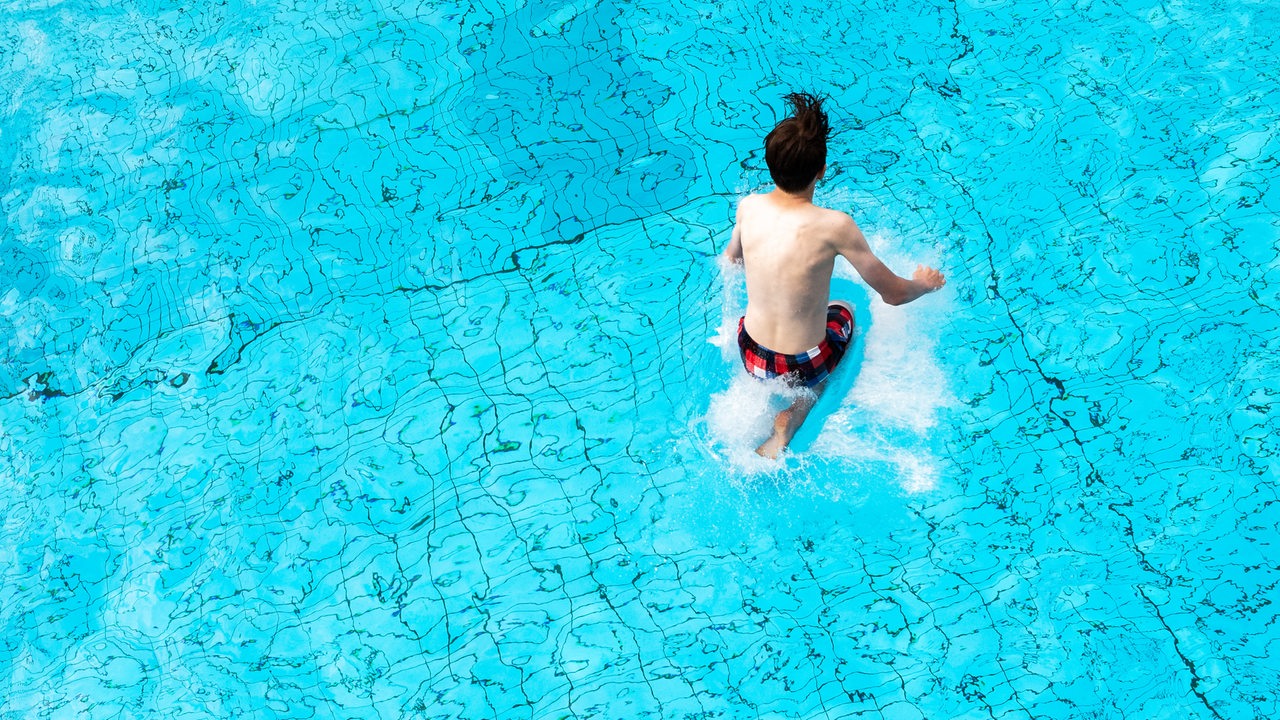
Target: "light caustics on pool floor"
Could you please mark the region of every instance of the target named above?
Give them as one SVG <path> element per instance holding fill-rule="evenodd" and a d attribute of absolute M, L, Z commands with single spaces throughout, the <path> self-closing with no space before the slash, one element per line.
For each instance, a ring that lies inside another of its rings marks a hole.
<path fill-rule="evenodd" d="M 55 3 L 8 5 L 0 23 L 0 280 L 0 714 L 5 717 L 1268 718 L 1277 715 L 1276 396 L 1279 288 L 1275 22 L 1265 4 L 986 3 L 858 8 L 649 3 L 482 5 L 227 2 L 205 8 Z M 934 261 L 949 274 L 947 292 L 898 310 L 864 304 L 861 368 L 798 454 L 772 473 L 735 463 L 732 448 L 750 444 L 735 405 L 734 362 L 714 341 L 735 310 L 713 256 L 726 239 L 736 197 L 766 185 L 758 144 L 795 87 L 829 94 L 838 131 L 820 200 L 852 212 L 898 271 Z"/>

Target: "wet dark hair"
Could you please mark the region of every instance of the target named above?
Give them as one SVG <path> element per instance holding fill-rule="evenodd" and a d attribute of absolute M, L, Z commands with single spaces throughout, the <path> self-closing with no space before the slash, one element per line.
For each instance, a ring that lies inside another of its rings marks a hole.
<path fill-rule="evenodd" d="M 793 115 L 778 123 L 765 139 L 765 159 L 774 183 L 782 190 L 795 193 L 805 189 L 812 183 L 826 163 L 827 148 L 826 144 L 829 131 L 827 115 L 822 108 L 822 99 L 809 93 L 790 93 L 784 98 L 793 105 Z"/>

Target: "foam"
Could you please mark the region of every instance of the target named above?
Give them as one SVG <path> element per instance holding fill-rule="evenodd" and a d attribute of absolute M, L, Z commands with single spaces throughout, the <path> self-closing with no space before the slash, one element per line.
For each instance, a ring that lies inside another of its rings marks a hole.
<path fill-rule="evenodd" d="M 718 261 L 721 272 L 723 288 L 721 314 L 721 321 L 716 334 L 708 338 L 708 342 L 720 348 L 725 361 L 736 359 L 737 351 L 736 339 L 738 318 L 741 317 L 746 305 L 745 276 L 742 265 L 727 261 L 720 257 Z"/>
<path fill-rule="evenodd" d="M 777 469 L 777 462 L 759 457 L 754 450 L 772 433 L 772 422 L 777 413 L 789 406 L 800 393 L 809 391 L 790 388 L 780 381 L 761 382 L 741 372 L 735 372 L 726 390 L 712 396 L 705 421 L 714 447 L 712 453 L 738 470 L 750 473 L 771 472 Z"/>
<path fill-rule="evenodd" d="M 925 435 L 937 424 L 939 413 L 951 403 L 946 377 L 936 357 L 934 335 L 941 320 L 936 313 L 909 307 L 894 307 L 873 301 L 869 309 L 872 320 L 865 336 L 865 359 L 846 403 L 831 419 L 844 419 L 856 408 L 872 412 L 890 425 L 908 430 L 918 435 Z"/>

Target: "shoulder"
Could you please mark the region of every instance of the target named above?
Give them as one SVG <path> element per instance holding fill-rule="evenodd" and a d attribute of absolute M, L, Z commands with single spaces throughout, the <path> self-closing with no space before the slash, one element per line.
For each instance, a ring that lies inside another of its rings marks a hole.
<path fill-rule="evenodd" d="M 823 208 L 820 222 L 824 232 L 834 246 L 841 249 L 856 248 L 865 244 L 865 239 L 860 229 L 852 217 L 847 213 L 841 211 Z"/>
<path fill-rule="evenodd" d="M 822 224 L 835 228 L 848 229 L 857 227 L 852 217 L 847 213 L 838 210 L 827 208 L 818 208 Z"/>
<path fill-rule="evenodd" d="M 851 216 L 847 213 L 837 210 L 826 208 L 818 208 L 819 212 L 816 220 L 826 229 L 833 233 L 848 234 L 852 233 L 861 234 L 860 230 Z"/>
<path fill-rule="evenodd" d="M 737 222 L 741 222 L 744 216 L 751 213 L 753 208 L 759 203 L 759 195 L 753 194 L 740 198 L 737 203 L 735 210 L 735 217 Z"/>

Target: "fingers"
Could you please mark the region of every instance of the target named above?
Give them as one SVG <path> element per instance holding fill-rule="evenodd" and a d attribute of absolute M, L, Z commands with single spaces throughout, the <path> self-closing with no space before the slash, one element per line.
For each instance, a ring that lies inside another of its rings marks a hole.
<path fill-rule="evenodd" d="M 927 284 L 933 290 L 939 289 L 946 284 L 945 277 L 937 270 L 922 264 L 918 264 L 914 274 L 914 278 Z"/>

